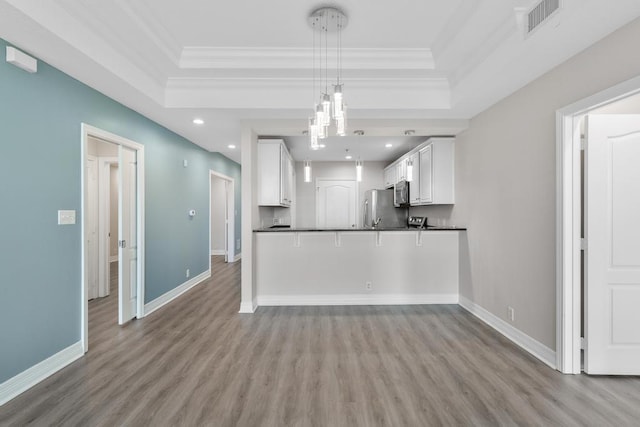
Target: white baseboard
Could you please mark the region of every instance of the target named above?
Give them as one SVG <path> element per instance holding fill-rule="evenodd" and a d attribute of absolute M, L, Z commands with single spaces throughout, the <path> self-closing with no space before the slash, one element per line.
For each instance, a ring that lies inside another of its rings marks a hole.
<path fill-rule="evenodd" d="M 226 253 L 227 252 L 223 249 L 221 250 L 219 249 L 213 250 L 213 248 L 210 252 L 211 257 L 212 256 L 225 255 Z"/>
<path fill-rule="evenodd" d="M 146 316 L 172 301 L 178 297 L 203 281 L 211 277 L 211 270 L 209 269 L 185 282 L 177 287 L 148 303 L 144 304 L 144 316 Z"/>
<path fill-rule="evenodd" d="M 248 301 L 250 302 L 241 302 L 239 313 L 246 314 L 250 314 L 254 313 L 257 307 L 258 306 L 254 303 L 256 302 Z"/>
<path fill-rule="evenodd" d="M 462 296 L 459 296 L 459 305 L 496 330 L 513 342 L 540 360 L 551 368 L 556 369 L 556 352 L 488 311 L 477 304 Z"/>
<path fill-rule="evenodd" d="M 355 294 L 350 295 L 266 295 L 258 296 L 257 301 L 258 306 L 325 306 L 348 305 L 417 305 L 440 304 L 458 304 L 458 294 L 422 294 L 418 295 L 388 294 L 371 295 Z"/>
<path fill-rule="evenodd" d="M 110 257 L 109 261 L 110 263 L 117 262 L 118 260 L 118 255 L 116 255 L 111 257 Z"/>
<path fill-rule="evenodd" d="M 231 261 L 228 262 L 236 262 L 240 260 L 241 258 L 241 253 L 240 253 L 236 255 L 235 256 Z"/>
<path fill-rule="evenodd" d="M 84 352 L 82 342 L 79 341 L 66 348 L 15 376 L 0 384 L 0 407 L 17 396 L 65 367 L 83 356 Z"/>

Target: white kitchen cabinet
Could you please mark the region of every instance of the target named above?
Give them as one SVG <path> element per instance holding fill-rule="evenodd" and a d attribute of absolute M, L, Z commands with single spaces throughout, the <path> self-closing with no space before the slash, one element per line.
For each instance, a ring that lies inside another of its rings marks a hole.
<path fill-rule="evenodd" d="M 384 187 L 387 188 L 393 188 L 394 185 L 397 181 L 396 169 L 395 165 L 390 165 L 384 169 Z"/>
<path fill-rule="evenodd" d="M 409 188 L 409 197 L 411 205 L 416 205 L 420 204 L 421 198 L 420 190 L 421 186 L 420 177 L 420 156 L 419 152 L 415 152 L 408 157 L 406 162 L 407 176 L 407 181 L 410 181 Z"/>
<path fill-rule="evenodd" d="M 406 167 L 407 161 L 406 157 L 405 159 L 402 159 L 396 163 L 396 182 L 406 180 L 406 173 L 407 169 Z"/>
<path fill-rule="evenodd" d="M 431 138 L 424 147 L 420 148 L 419 153 L 419 162 L 420 166 L 419 181 L 419 194 L 420 199 L 418 204 L 424 205 L 431 204 L 452 204 L 455 202 L 454 191 L 454 142 L 453 138 Z"/>
<path fill-rule="evenodd" d="M 258 205 L 263 206 L 279 206 L 290 207 L 293 202 L 293 179 L 294 169 L 292 159 L 283 141 L 281 140 L 259 140 L 258 145 Z"/>

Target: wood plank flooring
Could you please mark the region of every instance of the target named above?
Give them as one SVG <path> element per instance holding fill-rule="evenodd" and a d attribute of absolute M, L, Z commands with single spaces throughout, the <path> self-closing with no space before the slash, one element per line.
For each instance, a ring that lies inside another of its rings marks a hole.
<path fill-rule="evenodd" d="M 116 294 L 90 303 L 90 351 L 83 358 L 0 408 L 0 425 L 129 426 L 429 426 L 449 425 L 472 426 L 525 425 L 574 426 L 640 425 L 640 378 L 565 376 L 540 363 L 458 306 L 261 307 L 254 315 L 239 315 L 240 263 L 226 264 L 214 256 L 212 278 L 144 319 L 118 327 Z"/>

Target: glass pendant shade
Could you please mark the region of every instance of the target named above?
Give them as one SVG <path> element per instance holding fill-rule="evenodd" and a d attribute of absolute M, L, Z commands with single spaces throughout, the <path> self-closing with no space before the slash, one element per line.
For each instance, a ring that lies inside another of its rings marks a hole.
<path fill-rule="evenodd" d="M 315 123 L 317 127 L 317 134 L 319 139 L 323 139 L 327 137 L 327 130 L 325 125 L 324 124 L 324 113 L 323 109 L 321 105 L 317 105 L 316 110 Z"/>
<path fill-rule="evenodd" d="M 322 97 L 322 102 L 321 102 L 323 114 L 323 120 L 322 124 L 325 126 L 329 126 L 331 121 L 331 99 L 329 95 L 327 94 L 323 94 Z"/>
<path fill-rule="evenodd" d="M 409 182 L 413 181 L 413 163 L 411 159 L 410 158 L 407 162 L 407 169 L 406 173 L 407 177 L 406 179 L 408 183 Z"/>
<path fill-rule="evenodd" d="M 311 162 L 309 161 L 305 161 L 304 164 L 304 182 L 306 183 L 310 183 L 311 181 Z"/>
<path fill-rule="evenodd" d="M 318 138 L 318 127 L 316 123 L 316 119 L 312 116 L 309 120 L 308 132 L 310 144 L 310 149 L 315 150 L 319 149 Z"/>
<path fill-rule="evenodd" d="M 334 85 L 333 103 L 332 101 L 333 107 L 333 116 L 335 120 L 339 120 L 343 115 L 343 102 L 342 85 Z"/>
<path fill-rule="evenodd" d="M 356 160 L 356 180 L 357 182 L 361 182 L 362 180 L 362 173 L 363 165 L 362 161 L 358 160 L 357 162 Z"/>

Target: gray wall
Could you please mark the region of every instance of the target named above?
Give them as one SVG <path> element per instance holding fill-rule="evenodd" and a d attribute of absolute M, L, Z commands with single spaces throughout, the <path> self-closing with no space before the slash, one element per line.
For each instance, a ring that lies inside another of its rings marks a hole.
<path fill-rule="evenodd" d="M 304 177 L 303 162 L 295 162 L 296 172 L 296 227 L 316 227 L 316 192 L 315 185 L 316 179 L 321 178 L 343 179 L 347 180 L 356 178 L 355 169 L 355 162 L 351 161 L 340 161 L 336 162 L 312 162 L 312 183 L 304 183 Z M 388 162 L 365 162 L 363 166 L 363 178 L 358 187 L 358 200 L 363 200 L 364 192 L 371 189 L 379 189 L 383 188 L 383 171 Z M 361 220 L 361 209 L 358 202 L 357 218 L 360 223 Z"/>
<path fill-rule="evenodd" d="M 448 218 L 450 222 L 468 226 L 467 248 L 470 259 L 471 278 L 460 286 L 461 294 L 506 321 L 507 304 L 515 308 L 515 327 L 554 350 L 556 339 L 555 229 L 556 195 L 555 114 L 556 110 L 621 82 L 640 75 L 640 57 L 637 53 L 637 44 L 640 39 L 640 20 L 636 20 L 576 56 L 472 119 L 468 130 L 458 136 L 456 143 L 456 207 L 421 208 L 428 216 Z"/>
<path fill-rule="evenodd" d="M 208 269 L 209 245 L 209 170 L 214 170 L 236 179 L 237 235 L 240 239 L 240 166 L 222 155 L 208 152 L 41 61 L 36 74 L 31 74 L 0 60 L 0 158 L 4 161 L 0 171 L 0 199 L 8 209 L 0 209 L 0 233 L 3 243 L 0 263 L 0 383 L 10 378 L 80 340 L 81 272 L 81 126 L 83 122 L 138 142 L 145 146 L 146 179 L 146 272 L 145 299 L 148 303 L 185 282 L 185 269 L 190 267 L 193 277 Z M 58 209 L 74 209 L 78 212 L 76 225 L 57 226 Z M 190 208 L 205 213 L 189 220 L 187 213 Z M 6 42 L 0 39 L 0 51 L 4 53 Z M 188 160 L 189 167 L 183 168 L 183 159 Z"/>

